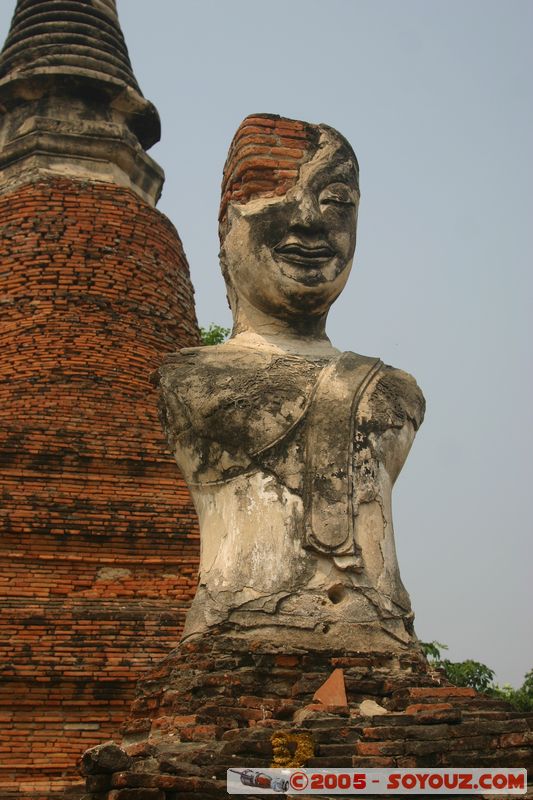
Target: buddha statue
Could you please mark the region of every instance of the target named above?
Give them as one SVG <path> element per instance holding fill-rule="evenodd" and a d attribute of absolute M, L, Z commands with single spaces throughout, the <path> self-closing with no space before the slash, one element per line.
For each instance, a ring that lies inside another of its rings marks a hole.
<path fill-rule="evenodd" d="M 198 589 L 185 623 L 184 640 L 222 630 L 234 636 L 320 650 L 401 651 L 416 645 L 410 601 L 400 577 L 393 534 L 391 491 L 424 416 L 424 398 L 413 377 L 376 358 L 336 350 L 325 333 L 329 309 L 346 284 L 354 257 L 359 199 L 359 170 L 357 158 L 347 140 L 333 128 L 262 114 L 245 118 L 234 137 L 224 169 L 220 215 L 221 264 L 234 321 L 231 338 L 220 345 L 184 349 L 168 357 L 157 374 L 161 418 L 167 439 L 191 492 L 200 521 L 201 553 Z"/>

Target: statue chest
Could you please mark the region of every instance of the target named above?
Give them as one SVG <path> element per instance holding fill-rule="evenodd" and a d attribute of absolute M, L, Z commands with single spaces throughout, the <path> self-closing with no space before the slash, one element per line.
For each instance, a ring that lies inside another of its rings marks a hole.
<path fill-rule="evenodd" d="M 172 448 L 188 480 L 193 483 L 227 480 L 258 463 L 258 455 L 289 436 L 305 415 L 316 383 L 325 362 L 312 362 L 290 357 L 256 356 L 252 359 L 230 353 L 219 359 L 213 354 L 200 352 L 182 355 L 161 370 L 161 408 L 164 428 Z"/>
<path fill-rule="evenodd" d="M 182 355 L 161 370 L 162 410 L 163 425 L 178 460 L 191 460 L 190 465 L 180 463 L 191 483 L 225 480 L 247 468 L 276 461 L 297 460 L 302 473 L 303 461 L 328 449 L 333 457 L 348 448 L 353 426 L 354 399 L 377 360 L 349 353 L 334 361 L 326 359 L 308 360 L 300 357 L 276 356 L 248 359 L 230 354 L 219 360 L 213 354 L 199 352 Z M 301 479 L 288 479 L 294 489 Z"/>
<path fill-rule="evenodd" d="M 303 499 L 305 540 L 318 551 L 340 554 L 353 551 L 353 522 L 357 494 L 354 490 L 357 453 L 369 444 L 357 428 L 359 402 L 382 367 L 380 360 L 345 353 L 340 358 L 320 363 L 286 357 L 265 359 L 261 364 L 226 360 L 216 363 L 206 358 L 182 362 L 162 377 L 163 401 L 167 417 L 165 425 L 179 464 L 191 488 L 230 481 L 246 472 L 260 471 L 271 475 L 285 488 L 299 495 Z M 366 460 L 365 469 L 373 469 Z"/>

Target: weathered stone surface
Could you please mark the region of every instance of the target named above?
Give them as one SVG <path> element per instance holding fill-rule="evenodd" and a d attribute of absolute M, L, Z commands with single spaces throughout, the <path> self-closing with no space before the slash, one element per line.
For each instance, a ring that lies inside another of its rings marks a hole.
<path fill-rule="evenodd" d="M 232 143 L 224 172 L 220 218 L 221 262 L 234 318 L 233 336 L 222 346 L 185 349 L 167 359 L 157 378 L 161 392 L 161 416 L 167 438 L 194 497 L 199 514 L 203 542 L 199 586 L 185 625 L 184 637 L 200 635 L 218 625 L 228 624 L 238 635 L 250 639 L 258 633 L 272 642 L 318 650 L 330 647 L 402 653 L 416 646 L 409 598 L 400 579 L 392 529 L 391 492 L 424 414 L 424 399 L 413 378 L 375 358 L 337 351 L 326 336 L 325 325 L 329 309 L 346 284 L 354 255 L 359 192 L 357 160 L 348 142 L 332 128 L 266 115 L 256 115 L 243 121 Z"/>
<path fill-rule="evenodd" d="M 108 796 L 108 800 L 165 800 L 165 793 L 161 790 L 154 788 L 125 788 L 111 791 Z"/>
<path fill-rule="evenodd" d="M 88 791 L 92 793 L 107 792 L 111 787 L 111 776 L 108 772 L 107 774 L 89 774 L 86 778 L 86 787 Z"/>
<path fill-rule="evenodd" d="M 384 715 L 388 713 L 385 708 L 374 701 L 370 700 L 365 700 L 359 705 L 358 712 L 363 716 L 373 716 Z"/>
<path fill-rule="evenodd" d="M 103 0 L 80 4 L 79 0 L 60 2 L 30 3 L 19 0 L 7 40 L 0 56 L 0 180 L 12 188 L 50 174 L 66 177 L 103 181 L 130 188 L 153 206 L 159 197 L 164 177 L 162 170 L 144 151 L 160 139 L 160 124 L 157 110 L 142 94 L 134 77 L 118 19 L 115 0 Z"/>
<path fill-rule="evenodd" d="M 92 775 L 104 773 L 109 774 L 128 769 L 131 764 L 131 758 L 127 755 L 123 749 L 113 742 L 107 742 L 85 751 L 82 757 L 80 771 L 85 775 Z"/>

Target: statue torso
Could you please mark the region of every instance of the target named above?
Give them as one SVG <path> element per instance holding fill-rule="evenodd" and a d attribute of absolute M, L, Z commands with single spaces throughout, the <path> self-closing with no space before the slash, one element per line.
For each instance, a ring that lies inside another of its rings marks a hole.
<path fill-rule="evenodd" d="M 366 618 L 379 605 L 398 605 L 400 615 L 410 615 L 409 599 L 399 577 L 392 532 L 390 490 L 424 414 L 423 396 L 411 377 L 374 359 L 346 352 L 339 359 L 315 358 L 221 346 L 186 350 L 169 357 L 160 371 L 161 413 L 168 439 L 193 495 L 201 521 L 202 553 L 200 585 L 195 606 L 209 617 L 209 597 L 225 592 L 228 604 L 220 616 L 231 614 L 233 624 L 252 615 L 271 623 L 283 606 L 292 619 L 316 617 L 317 587 L 339 585 L 339 592 L 349 591 L 353 617 Z M 191 633 L 205 622 L 194 622 L 194 609 L 187 625 Z M 265 610 L 270 602 L 279 610 L 276 614 Z"/>

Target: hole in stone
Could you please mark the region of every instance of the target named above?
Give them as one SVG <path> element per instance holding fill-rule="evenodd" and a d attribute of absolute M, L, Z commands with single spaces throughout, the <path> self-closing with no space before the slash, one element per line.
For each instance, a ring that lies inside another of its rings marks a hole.
<path fill-rule="evenodd" d="M 333 604 L 337 604 L 341 602 L 344 598 L 346 594 L 346 588 L 341 584 L 334 584 L 329 588 L 327 593 L 330 600 Z"/>

